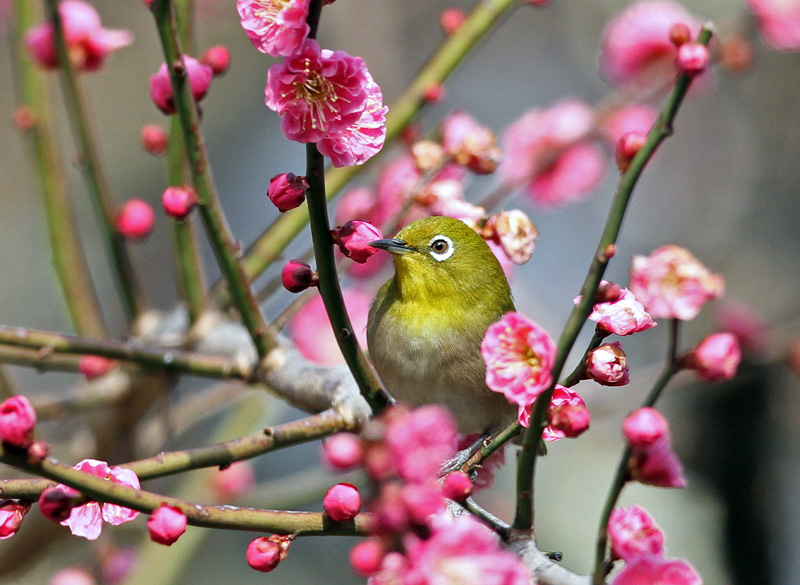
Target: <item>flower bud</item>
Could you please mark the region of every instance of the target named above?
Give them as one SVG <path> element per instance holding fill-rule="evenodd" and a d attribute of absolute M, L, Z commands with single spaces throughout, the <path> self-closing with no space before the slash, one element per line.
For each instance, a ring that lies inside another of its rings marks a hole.
<path fill-rule="evenodd" d="M 458 8 L 450 8 L 443 11 L 440 16 L 440 25 L 447 36 L 451 36 L 459 29 L 466 19 L 464 12 Z"/>
<path fill-rule="evenodd" d="M 20 131 L 23 132 L 30 130 L 35 126 L 37 119 L 34 110 L 28 106 L 21 106 L 16 109 L 12 118 L 12 122 L 15 128 Z"/>
<path fill-rule="evenodd" d="M 342 471 L 350 469 L 354 467 L 361 461 L 363 450 L 360 439 L 354 433 L 341 432 L 328 437 L 322 442 L 322 461 L 330 468 L 337 471 Z"/>
<path fill-rule="evenodd" d="M 687 24 L 679 22 L 672 25 L 669 30 L 669 38 L 673 45 L 679 47 L 687 43 L 691 40 L 691 32 Z"/>
<path fill-rule="evenodd" d="M 445 93 L 444 88 L 441 84 L 437 83 L 430 83 L 425 89 L 423 93 L 422 98 L 424 102 L 434 104 L 439 102 L 443 98 Z"/>
<path fill-rule="evenodd" d="M 486 127 L 480 124 L 471 116 L 465 112 L 457 111 L 450 114 L 442 123 L 442 141 L 444 150 L 451 155 L 456 163 L 465 167 L 477 174 L 489 174 L 495 171 L 501 158 L 501 152 L 497 145 L 495 134 Z"/>
<path fill-rule="evenodd" d="M 106 374 L 114 365 L 114 361 L 101 356 L 91 355 L 84 355 L 80 357 L 78 364 L 78 371 L 90 380 L 97 378 Z"/>
<path fill-rule="evenodd" d="M 471 495 L 473 490 L 473 486 L 472 482 L 467 474 L 460 470 L 452 472 L 445 476 L 442 485 L 442 493 L 447 498 L 459 502 L 463 501 Z"/>
<path fill-rule="evenodd" d="M 282 284 L 289 292 L 296 293 L 302 292 L 311 286 L 316 285 L 316 275 L 308 263 L 302 260 L 296 259 L 288 261 L 282 270 Z"/>
<path fill-rule="evenodd" d="M 669 435 L 666 434 L 647 449 L 635 449 L 628 463 L 628 473 L 631 478 L 645 485 L 651 485 L 657 487 L 665 487 L 682 488 L 686 486 L 686 480 L 683 474 L 682 466 L 677 456 L 673 451 Z"/>
<path fill-rule="evenodd" d="M 138 557 L 135 549 L 131 548 L 117 548 L 113 546 L 108 546 L 101 549 L 99 561 L 100 561 L 100 571 L 104 585 L 117 585 L 121 583 L 131 574 L 137 563 Z"/>
<path fill-rule="evenodd" d="M 369 538 L 355 545 L 351 550 L 349 556 L 350 565 L 354 572 L 364 577 L 368 577 L 376 572 L 380 569 L 383 558 L 386 553 L 385 548 L 380 540 L 376 538 Z"/>
<path fill-rule="evenodd" d="M 47 518 L 54 522 L 61 522 L 69 518 L 73 508 L 81 503 L 82 497 L 80 493 L 73 489 L 63 485 L 46 488 L 40 496 L 38 502 L 41 513 Z"/>
<path fill-rule="evenodd" d="M 143 147 L 147 152 L 156 156 L 160 155 L 164 153 L 168 144 L 169 140 L 167 132 L 162 126 L 155 124 L 148 124 L 142 127 L 140 138 Z"/>
<path fill-rule="evenodd" d="M 614 508 L 609 517 L 607 529 L 613 552 L 616 557 L 626 561 L 630 561 L 639 556 L 646 554 L 662 556 L 664 551 L 663 544 L 663 534 L 650 515 L 641 507 L 634 505 L 628 508 Z"/>
<path fill-rule="evenodd" d="M 345 223 L 344 225 L 333 230 L 333 239 L 338 245 L 342 253 L 347 257 L 358 263 L 363 263 L 378 250 L 369 245 L 372 242 L 383 238 L 381 231 L 376 227 L 368 222 L 360 220 L 352 220 Z"/>
<path fill-rule="evenodd" d="M 238 462 L 225 469 L 220 469 L 212 476 L 211 485 L 217 496 L 227 501 L 233 499 L 240 497 L 252 491 L 256 483 L 255 475 L 251 466 L 246 462 Z"/>
<path fill-rule="evenodd" d="M 247 549 L 246 558 L 249 565 L 254 569 L 263 572 L 269 572 L 275 569 L 280 562 L 285 559 L 288 554 L 291 538 L 286 536 L 275 535 L 265 536 L 254 539 L 249 545 Z"/>
<path fill-rule="evenodd" d="M 40 440 L 34 440 L 27 448 L 27 462 L 32 465 L 39 465 L 48 456 L 50 446 L 45 442 Z"/>
<path fill-rule="evenodd" d="M 135 240 L 141 239 L 148 235 L 154 227 L 155 221 L 155 214 L 151 206 L 143 200 L 137 199 L 129 200 L 118 210 L 115 223 L 118 232 L 124 237 Z"/>
<path fill-rule="evenodd" d="M 658 411 L 650 407 L 642 407 L 627 416 L 622 425 L 623 433 L 629 445 L 635 449 L 646 449 L 650 447 L 668 433 L 668 422 Z"/>
<path fill-rule="evenodd" d="M 708 381 L 726 380 L 731 379 L 735 376 L 742 356 L 738 340 L 732 333 L 724 332 L 709 335 L 691 352 L 682 358 L 682 366 L 695 369 L 699 378 Z"/>
<path fill-rule="evenodd" d="M 351 484 L 339 483 L 328 490 L 323 500 L 323 507 L 325 512 L 333 521 L 338 522 L 348 521 L 354 518 L 360 510 L 361 504 L 361 498 L 357 488 Z"/>
<path fill-rule="evenodd" d="M 686 75 L 696 75 L 702 73 L 706 68 L 709 62 L 709 55 L 708 50 L 704 45 L 697 43 L 687 43 L 679 46 L 676 58 L 676 62 L 679 70 Z"/>
<path fill-rule="evenodd" d="M 194 189 L 186 185 L 182 186 L 172 186 L 167 188 L 162 195 L 162 204 L 165 211 L 170 217 L 181 220 L 188 216 L 198 201 L 197 195 Z"/>
<path fill-rule="evenodd" d="M 615 158 L 616 163 L 619 170 L 624 173 L 629 168 L 630 164 L 635 156 L 645 143 L 647 138 L 645 134 L 638 132 L 628 132 L 621 137 L 617 143 L 616 147 Z"/>
<path fill-rule="evenodd" d="M 187 524 L 187 518 L 180 509 L 170 506 L 162 505 L 153 512 L 147 522 L 147 526 L 149 531 L 151 540 L 157 543 L 169 546 L 178 540 L 179 537 L 185 532 Z"/>
<path fill-rule="evenodd" d="M 166 115 L 170 115 L 176 112 L 170 76 L 167 64 L 163 63 L 156 74 L 150 77 L 150 96 L 155 105 Z M 198 102 L 204 98 L 208 91 L 213 77 L 213 72 L 210 66 L 202 64 L 192 57 L 185 55 L 183 56 L 187 76 L 194 99 Z"/>
<path fill-rule="evenodd" d="M 488 229 L 496 241 L 498 241 L 506 254 L 512 262 L 520 265 L 526 263 L 530 258 L 535 248 L 535 243 L 539 234 L 536 226 L 525 213 L 519 210 L 503 211 L 488 218 L 482 231 L 485 235 Z"/>
<path fill-rule="evenodd" d="M 753 61 L 753 50 L 752 43 L 747 39 L 743 37 L 734 37 L 722 43 L 720 62 L 725 69 L 737 73 L 745 72 L 751 65 Z"/>
<path fill-rule="evenodd" d="M 33 431 L 37 418 L 35 410 L 28 399 L 24 396 L 19 395 L 8 398 L 0 404 L 0 441 L 17 447 L 24 448 L 31 444 Z"/>
<path fill-rule="evenodd" d="M 2 500 L 0 503 L 0 540 L 10 538 L 16 534 L 24 518 L 31 506 L 29 502 L 14 500 Z"/>
<path fill-rule="evenodd" d="M 201 56 L 200 62 L 205 65 L 211 68 L 214 76 L 220 76 L 225 74 L 229 68 L 231 59 L 229 50 L 223 46 L 215 46 L 206 50 Z"/>
<path fill-rule="evenodd" d="M 555 408 L 548 413 L 548 423 L 554 429 L 563 432 L 565 437 L 574 438 L 578 436 L 588 429 L 590 425 L 590 412 L 584 405 L 568 404 L 564 404 Z"/>
<path fill-rule="evenodd" d="M 586 359 L 586 375 L 590 378 L 603 385 L 610 386 L 619 386 L 628 384 L 629 380 L 629 372 L 626 355 L 619 342 L 613 342 L 602 345 L 591 351 Z"/>
<path fill-rule="evenodd" d="M 297 176 L 292 173 L 283 173 L 273 177 L 270 181 L 267 194 L 270 200 L 278 209 L 282 213 L 295 208 L 302 204 L 305 199 L 305 192 L 309 185 L 305 177 Z"/>

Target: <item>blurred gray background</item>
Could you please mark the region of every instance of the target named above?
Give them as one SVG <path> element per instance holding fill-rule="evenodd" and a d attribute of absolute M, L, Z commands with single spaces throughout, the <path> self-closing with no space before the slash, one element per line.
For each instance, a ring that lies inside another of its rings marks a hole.
<path fill-rule="evenodd" d="M 800 464 L 797 379 L 779 361 L 798 332 L 799 177 L 800 141 L 800 57 L 769 51 L 756 39 L 753 68 L 742 74 L 716 73 L 713 90 L 688 100 L 677 117 L 676 131 L 648 166 L 634 196 L 607 278 L 625 284 L 630 258 L 672 241 L 688 248 L 711 269 L 724 275 L 729 296 L 757 310 L 772 330 L 769 364 L 749 359 L 742 382 L 696 386 L 685 373 L 667 391 L 662 405 L 671 423 L 678 453 L 687 465 L 689 488 L 679 491 L 635 486 L 625 489 L 622 502 L 643 504 L 665 531 L 667 555 L 689 560 L 709 583 L 800 583 L 800 556 L 794 554 L 800 534 Z M 445 85 L 445 99 L 423 112 L 421 126 L 428 132 L 452 109 L 462 108 L 499 133 L 526 110 L 573 96 L 595 104 L 610 91 L 597 72 L 597 48 L 603 25 L 626 2 L 606 0 L 557 0 L 544 9 L 521 6 L 478 46 Z M 232 70 L 215 82 L 203 104 L 203 126 L 222 203 L 236 237 L 248 245 L 276 215 L 264 196 L 269 178 L 280 172 L 304 172 L 304 146 L 286 142 L 278 129 L 278 117 L 262 103 L 266 71 L 273 60 L 255 51 L 240 28 L 233 0 L 199 1 L 198 46 L 225 44 L 232 52 Z M 581 439 L 553 444 L 536 477 L 537 535 L 542 549 L 563 551 L 566 567 L 588 573 L 600 509 L 621 449 L 620 422 L 640 402 L 658 372 L 665 349 L 666 326 L 623 342 L 632 367 L 632 385 L 621 388 L 579 387 L 593 412 L 592 430 Z M 167 122 L 148 99 L 148 79 L 163 61 L 151 18 L 140 1 L 105 0 L 95 3 L 107 27 L 133 29 L 137 42 L 114 55 L 104 71 L 83 78 L 117 202 L 137 196 L 158 205 L 165 182 L 164 162 L 141 151 L 138 132 L 144 123 Z M 0 111 L 6 137 L 0 158 L 0 275 L 0 323 L 61 331 L 70 330 L 51 269 L 40 201 L 23 142 L 11 126 L 14 104 L 6 22 L 0 54 Z M 426 0 L 339 0 L 323 12 L 320 44 L 363 56 L 390 105 L 442 39 L 437 16 L 450 5 L 469 10 L 473 2 Z M 522 195 L 507 204 L 527 210 L 542 233 L 533 260 L 516 271 L 512 284 L 518 308 L 557 336 L 582 282 L 615 188 L 615 171 L 586 202 L 542 213 Z M 347 569 L 346 554 L 352 541 L 342 538 L 300 539 L 278 571 L 266 577 L 246 567 L 243 551 L 253 535 L 217 531 L 195 536 L 197 550 L 183 573 L 162 583 L 324 583 L 332 585 L 362 582 Z M 132 251 L 152 307 L 173 308 L 177 298 L 167 219 L 160 212 L 155 232 Z M 92 272 L 114 334 L 125 333 L 106 258 L 79 173 L 69 165 L 71 187 Z M 316 478 L 318 444 L 263 457 L 255 464 L 262 481 L 305 469 Z M 44 564 L 0 582 L 40 584 L 63 563 L 80 561 L 87 549 L 72 539 Z M 481 500 L 500 517 L 512 518 L 513 465 L 508 465 L 499 485 Z M 743 11 L 741 2 L 717 0 L 685 3 L 697 16 L 722 24 Z M 13 378 L 28 392 L 70 386 L 76 378 L 12 369 Z M 688 348 L 714 329 L 711 308 L 684 328 L 684 345 Z M 274 400 L 257 396 L 265 414 L 250 423 L 253 429 L 287 415 Z M 67 165 L 75 157 L 62 106 L 57 107 Z M 208 431 L 199 429 L 171 446 L 206 444 Z M 491 183 L 477 180 L 467 192 L 470 200 L 478 201 Z M 204 247 L 209 274 L 217 275 L 208 247 Z M 287 302 L 287 294 L 266 307 L 273 312 Z M 288 252 L 306 249 L 305 235 Z M 152 554 L 172 554 L 182 542 Z M 167 481 L 153 488 L 168 491 L 176 485 Z M 375 167 L 357 182 L 370 184 Z M 276 505 L 265 491 L 264 507 Z"/>

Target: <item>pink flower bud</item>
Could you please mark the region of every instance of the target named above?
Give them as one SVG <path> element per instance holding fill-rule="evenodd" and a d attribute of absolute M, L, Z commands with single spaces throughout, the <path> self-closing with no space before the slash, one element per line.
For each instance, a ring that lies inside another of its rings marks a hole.
<path fill-rule="evenodd" d="M 172 87 L 167 64 L 163 63 L 157 73 L 150 77 L 150 96 L 155 105 L 166 115 L 170 115 L 176 112 Z M 207 93 L 213 77 L 213 72 L 210 66 L 202 64 L 188 55 L 184 55 L 185 68 L 192 94 L 197 102 L 201 101 Z"/>
<path fill-rule="evenodd" d="M 20 131 L 23 132 L 30 130 L 35 126 L 37 119 L 33 109 L 27 106 L 21 106 L 16 109 L 12 118 L 12 122 L 15 128 Z"/>
<path fill-rule="evenodd" d="M 735 73 L 740 73 L 748 70 L 753 61 L 753 47 L 751 42 L 747 38 L 737 36 L 729 39 L 722 43 L 720 61 L 721 65 L 726 69 Z"/>
<path fill-rule="evenodd" d="M 423 93 L 422 98 L 424 102 L 434 104 L 439 102 L 443 98 L 445 93 L 444 88 L 441 84 L 437 83 L 430 83 L 425 89 Z"/>
<path fill-rule="evenodd" d="M 672 25 L 669 30 L 669 38 L 673 45 L 679 47 L 687 43 L 691 40 L 691 32 L 687 24 L 679 22 Z"/>
<path fill-rule="evenodd" d="M 458 8 L 450 8 L 443 11 L 440 16 L 440 25 L 447 36 L 451 36 L 459 29 L 466 19 L 464 12 Z"/>
<path fill-rule="evenodd" d="M 442 485 L 442 492 L 445 497 L 459 502 L 464 500 L 472 494 L 473 488 L 472 482 L 467 474 L 462 471 L 454 471 L 445 476 Z"/>
<path fill-rule="evenodd" d="M 590 411 L 583 405 L 564 404 L 555 408 L 549 412 L 548 417 L 549 426 L 555 430 L 563 432 L 564 436 L 570 438 L 575 438 L 587 430 L 590 425 Z"/>
<path fill-rule="evenodd" d="M 681 463 L 672 448 L 670 436 L 666 433 L 647 449 L 635 449 L 628 463 L 628 472 L 631 478 L 645 485 L 650 485 L 658 487 L 665 487 L 682 488 L 686 486 L 686 482 Z"/>
<path fill-rule="evenodd" d="M 79 504 L 82 497 L 78 491 L 63 485 L 59 485 L 46 488 L 40 496 L 38 501 L 40 511 L 45 517 L 54 522 L 62 522 L 69 518 L 74 507 Z"/>
<path fill-rule="evenodd" d="M 309 185 L 305 177 L 297 176 L 292 173 L 285 173 L 274 176 L 270 181 L 268 191 L 268 197 L 277 208 L 282 213 L 295 208 L 302 204 L 305 199 L 305 192 Z"/>
<path fill-rule="evenodd" d="M 169 216 L 179 220 L 186 218 L 198 202 L 198 198 L 194 189 L 186 185 L 180 186 L 175 186 L 167 187 L 162 196 L 162 204 L 165 211 Z"/>
<path fill-rule="evenodd" d="M 231 59 L 229 50 L 223 46 L 215 46 L 206 50 L 201 56 L 200 62 L 212 69 L 214 76 L 220 76 L 226 73 L 230 65 L 230 61 Z"/>
<path fill-rule="evenodd" d="M 709 55 L 708 50 L 704 45 L 697 43 L 687 43 L 679 46 L 676 58 L 676 62 L 679 70 L 683 73 L 689 75 L 696 75 L 702 73 L 706 68 L 709 62 Z"/>
<path fill-rule="evenodd" d="M 229 467 L 218 471 L 212 476 L 211 486 L 219 497 L 225 500 L 231 500 L 242 496 L 252 491 L 256 483 L 256 478 L 252 468 L 247 462 L 237 462 Z"/>
<path fill-rule="evenodd" d="M 709 335 L 690 353 L 684 357 L 682 362 L 684 366 L 695 369 L 698 376 L 702 379 L 708 381 L 726 380 L 731 379 L 735 376 L 742 356 L 738 340 L 732 333 L 724 332 Z"/>
<path fill-rule="evenodd" d="M 484 235 L 488 229 L 495 240 L 499 242 L 503 250 L 512 262 L 519 265 L 526 263 L 530 258 L 535 248 L 535 243 L 539 233 L 536 226 L 525 213 L 519 210 L 503 211 L 490 217 L 484 225 Z"/>
<path fill-rule="evenodd" d="M 656 409 L 649 407 L 643 407 L 628 415 L 624 421 L 622 427 L 624 436 L 630 445 L 636 449 L 647 449 L 667 434 L 669 429 L 667 420 Z"/>
<path fill-rule="evenodd" d="M 148 235 L 154 227 L 155 221 L 155 214 L 151 206 L 145 201 L 138 199 L 130 199 L 118 210 L 115 223 L 118 232 L 124 237 L 135 240 L 141 239 Z"/>
<path fill-rule="evenodd" d="M 645 134 L 638 132 L 628 132 L 621 137 L 617 143 L 616 147 L 615 158 L 616 164 L 620 171 L 624 173 L 629 167 L 632 160 L 645 143 L 647 138 Z"/>
<path fill-rule="evenodd" d="M 330 488 L 323 499 L 323 507 L 327 515 L 333 520 L 337 522 L 342 522 L 350 520 L 356 516 L 360 510 L 361 504 L 361 498 L 357 488 L 351 484 L 341 483 Z"/>
<path fill-rule="evenodd" d="M 446 503 L 443 494 L 437 483 L 432 480 L 427 481 L 407 483 L 400 490 L 400 500 L 406 512 L 408 518 L 414 525 L 425 526 L 431 517 L 445 510 Z"/>
<path fill-rule="evenodd" d="M 151 154 L 158 156 L 164 153 L 168 144 L 169 140 L 168 134 L 162 126 L 155 124 L 149 124 L 142 127 L 141 134 L 141 142 L 144 149 Z"/>
<path fill-rule="evenodd" d="M 162 505 L 153 512 L 147 522 L 151 540 L 157 543 L 169 546 L 178 540 L 179 537 L 185 532 L 187 524 L 187 518 L 178 508 L 170 506 Z"/>
<path fill-rule="evenodd" d="M 663 544 L 663 534 L 651 517 L 643 508 L 635 505 L 628 508 L 616 508 L 612 510 L 608 523 L 608 533 L 614 555 L 625 561 L 631 561 L 637 557 L 646 554 L 662 556 L 664 551 Z"/>
<path fill-rule="evenodd" d="M 354 572 L 364 577 L 368 577 L 376 572 L 380 569 L 383 558 L 386 553 L 385 547 L 379 539 L 375 538 L 369 538 L 355 545 L 351 550 L 349 556 L 350 565 Z"/>
<path fill-rule="evenodd" d="M 282 270 L 282 284 L 289 292 L 296 293 L 302 292 L 311 286 L 315 285 L 315 274 L 308 263 L 302 260 L 296 259 L 288 261 Z"/>
<path fill-rule="evenodd" d="M 36 465 L 40 464 L 47 456 L 49 452 L 49 446 L 46 442 L 39 440 L 34 440 L 27 448 L 27 461 L 29 464 Z"/>
<path fill-rule="evenodd" d="M 34 408 L 26 397 L 19 395 L 6 399 L 0 406 L 0 441 L 21 448 L 25 448 L 31 443 L 33 431 L 37 418 Z"/>
<path fill-rule="evenodd" d="M 590 378 L 603 385 L 610 386 L 619 386 L 628 384 L 629 380 L 629 372 L 626 355 L 619 342 L 613 342 L 602 345 L 591 351 L 586 359 L 586 375 Z"/>
<path fill-rule="evenodd" d="M 341 432 L 326 438 L 322 443 L 322 461 L 330 468 L 337 471 L 342 471 L 350 469 L 358 465 L 361 460 L 363 454 L 363 450 L 360 439 L 353 433 Z"/>
<path fill-rule="evenodd" d="M 15 535 L 21 525 L 24 518 L 31 506 L 29 502 L 13 500 L 2 500 L 0 503 L 0 539 L 7 539 Z"/>
<path fill-rule="evenodd" d="M 360 220 L 352 220 L 347 222 L 342 226 L 334 230 L 333 235 L 335 241 L 344 255 L 356 262 L 363 263 L 373 254 L 378 251 L 369 244 L 384 237 L 381 232 L 377 227 L 368 222 Z"/>
<path fill-rule="evenodd" d="M 114 361 L 101 356 L 91 355 L 84 355 L 80 357 L 78 364 L 78 371 L 90 380 L 97 378 L 106 374 L 114 365 Z"/>
<path fill-rule="evenodd" d="M 254 569 L 263 572 L 269 572 L 275 569 L 280 562 L 285 559 L 288 554 L 291 538 L 286 536 L 278 535 L 273 535 L 269 536 L 264 536 L 254 539 L 247 548 L 246 557 L 248 564 Z"/>

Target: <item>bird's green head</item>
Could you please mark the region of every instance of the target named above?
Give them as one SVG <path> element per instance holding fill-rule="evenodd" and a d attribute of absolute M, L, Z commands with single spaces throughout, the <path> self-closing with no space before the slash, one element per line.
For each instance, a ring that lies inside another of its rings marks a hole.
<path fill-rule="evenodd" d="M 498 261 L 482 237 L 460 220 L 441 216 L 434 216 L 412 222 L 402 229 L 394 238 L 375 241 L 369 245 L 392 253 L 396 272 L 397 293 L 406 298 L 424 298 L 433 303 L 437 298 L 448 299 L 453 295 L 460 296 L 466 303 L 478 290 L 482 296 L 494 294 L 510 300 L 510 292 L 506 278 Z"/>

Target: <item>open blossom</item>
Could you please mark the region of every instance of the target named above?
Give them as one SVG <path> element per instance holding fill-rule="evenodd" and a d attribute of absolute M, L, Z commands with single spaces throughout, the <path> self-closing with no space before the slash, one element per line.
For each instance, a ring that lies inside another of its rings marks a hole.
<path fill-rule="evenodd" d="M 22 448 L 28 447 L 32 440 L 33 430 L 37 420 L 36 412 L 28 399 L 24 396 L 11 396 L 0 404 L 0 441 Z"/>
<path fill-rule="evenodd" d="M 723 332 L 709 335 L 691 352 L 682 359 L 685 366 L 695 369 L 700 378 L 707 381 L 727 380 L 733 378 L 736 374 L 742 355 L 738 340 L 732 333 Z"/>
<path fill-rule="evenodd" d="M 746 4 L 756 17 L 760 32 L 765 43 L 773 49 L 785 51 L 800 51 L 800 3 L 792 0 L 747 0 Z"/>
<path fill-rule="evenodd" d="M 374 81 L 369 72 L 365 70 L 367 81 L 367 102 L 361 115 L 354 123 L 343 129 L 336 131 L 328 131 L 317 144 L 319 152 L 331 159 L 332 164 L 337 167 L 360 165 L 370 159 L 382 149 L 386 135 L 386 115 L 389 107 L 383 105 L 383 97 L 379 86 Z"/>
<path fill-rule="evenodd" d="M 241 24 L 254 47 L 261 52 L 276 57 L 293 55 L 299 50 L 300 46 L 310 31 L 307 19 L 310 0 L 237 0 L 237 9 L 241 20 Z"/>
<path fill-rule="evenodd" d="M 497 167 L 501 157 L 501 152 L 496 142 L 496 135 L 486 127 L 481 125 L 466 112 L 454 111 L 442 123 L 442 146 L 455 162 L 468 168 L 477 174 L 491 174 Z"/>
<path fill-rule="evenodd" d="M 170 115 L 176 112 L 171 81 L 167 64 L 163 63 L 157 72 L 150 77 L 150 97 L 154 104 L 166 115 Z M 195 101 L 199 102 L 206 96 L 214 74 L 212 68 L 201 63 L 191 56 L 184 55 L 183 59 L 190 88 Z"/>
<path fill-rule="evenodd" d="M 614 508 L 609 516 L 608 527 L 608 533 L 613 552 L 617 557 L 628 562 L 641 555 L 650 554 L 661 556 L 664 552 L 663 541 L 663 534 L 646 510 L 633 504 L 628 508 Z"/>
<path fill-rule="evenodd" d="M 520 406 L 530 405 L 552 383 L 552 369 L 556 351 L 555 344 L 546 331 L 537 324 L 519 313 L 509 312 L 489 327 L 482 342 L 481 351 L 486 367 L 486 384 L 491 390 L 504 394 L 509 401 Z"/>
<path fill-rule="evenodd" d="M 132 44 L 133 34 L 126 30 L 113 30 L 103 28 L 98 13 L 90 4 L 76 0 L 65 0 L 59 4 L 59 12 L 70 62 L 78 71 L 95 71 L 101 68 L 109 55 L 116 50 Z M 58 57 L 55 45 L 55 36 L 52 23 L 48 19 L 29 30 L 25 37 L 25 44 L 33 59 L 45 68 L 54 69 L 59 67 Z"/>
<path fill-rule="evenodd" d="M 724 281 L 720 275 L 713 274 L 687 250 L 676 245 L 666 245 L 656 249 L 649 257 L 637 256 L 633 258 L 630 274 L 630 290 L 649 312 L 654 317 L 673 318 L 683 320 L 690 320 L 696 317 L 705 303 L 721 296 L 724 291 Z"/>
<path fill-rule="evenodd" d="M 694 37 L 699 31 L 700 23 L 679 4 L 670 0 L 643 0 L 630 5 L 606 25 L 601 43 L 599 60 L 601 72 L 607 81 L 614 85 L 629 83 L 642 87 L 648 87 L 654 83 L 669 81 L 674 77 L 676 49 L 670 38 L 670 28 L 677 23 L 687 24 Z"/>
<path fill-rule="evenodd" d="M 282 129 L 287 138 L 300 142 L 318 142 L 329 132 L 342 131 L 359 120 L 367 104 L 367 70 L 363 60 L 358 57 L 353 57 L 342 51 L 321 50 L 316 40 L 305 39 L 297 52 L 270 67 L 265 91 L 266 105 L 280 115 Z"/>
<path fill-rule="evenodd" d="M 530 258 L 535 248 L 535 243 L 539 233 L 536 226 L 525 213 L 519 210 L 502 211 L 491 216 L 487 219 L 481 231 L 484 237 L 492 237 L 499 242 L 503 250 L 511 261 L 520 265 L 526 263 Z"/>
<path fill-rule="evenodd" d="M 455 454 L 456 450 L 458 431 L 452 415 L 444 406 L 432 404 L 420 407 L 409 412 L 390 417 L 386 427 L 385 442 L 398 475 L 406 481 L 421 482 L 437 477 L 441 465 Z"/>
<path fill-rule="evenodd" d="M 626 356 L 619 342 L 603 344 L 589 352 L 586 361 L 586 375 L 600 384 L 608 386 L 619 386 L 629 384 L 629 370 Z"/>
<path fill-rule="evenodd" d="M 651 317 L 642 304 L 636 300 L 633 293 L 627 289 L 621 288 L 618 298 L 611 301 L 601 302 L 594 305 L 592 313 L 587 318 L 596 322 L 598 331 L 623 336 L 646 330 L 656 326 L 656 322 Z M 576 297 L 575 304 L 580 302 L 581 297 Z"/>
<path fill-rule="evenodd" d="M 114 504 L 90 501 L 84 505 L 73 508 L 69 518 L 61 522 L 63 526 L 68 526 L 73 535 L 82 536 L 88 540 L 96 540 L 101 533 L 103 520 L 113 525 L 119 525 L 134 520 L 140 512 Z M 115 466 L 110 468 L 106 462 L 91 459 L 84 459 L 73 467 L 88 474 L 100 477 L 108 481 L 139 489 L 140 485 L 139 479 L 133 471 Z M 69 490 L 66 486 L 58 485 L 57 489 L 65 488 Z"/>
<path fill-rule="evenodd" d="M 10 538 L 16 534 L 25 516 L 31 507 L 30 502 L 11 500 L 0 501 L 0 540 Z"/>
<path fill-rule="evenodd" d="M 612 580 L 611 585 L 702 585 L 702 579 L 690 564 L 679 559 L 666 559 L 659 555 L 642 555 L 627 563 L 623 569 Z"/>

